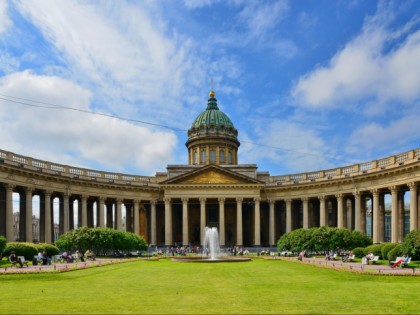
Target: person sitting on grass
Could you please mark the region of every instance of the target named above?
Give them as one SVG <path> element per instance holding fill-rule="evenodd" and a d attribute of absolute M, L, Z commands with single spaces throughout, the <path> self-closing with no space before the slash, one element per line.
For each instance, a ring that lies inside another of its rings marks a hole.
<path fill-rule="evenodd" d="M 400 265 L 406 263 L 408 263 L 409 258 L 407 253 L 404 253 L 403 257 L 402 257 L 395 262 L 395 263 L 390 267 L 395 268 Z"/>

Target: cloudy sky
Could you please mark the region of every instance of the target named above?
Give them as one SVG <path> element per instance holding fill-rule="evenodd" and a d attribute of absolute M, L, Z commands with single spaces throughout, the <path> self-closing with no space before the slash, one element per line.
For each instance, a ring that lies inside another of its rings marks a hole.
<path fill-rule="evenodd" d="M 187 131 L 195 117 L 206 108 L 209 90 L 213 85 L 220 109 L 229 116 L 238 130 L 240 143 L 239 160 L 241 164 L 257 164 L 260 171 L 269 171 L 272 176 L 339 167 L 385 157 L 420 147 L 420 6 L 418 1 L 391 1 L 235 0 L 66 1 L 56 0 L 18 1 L 0 0 L 0 149 L 49 161 L 94 169 L 140 175 L 154 175 L 156 171 L 165 171 L 167 164 L 187 164 Z"/>

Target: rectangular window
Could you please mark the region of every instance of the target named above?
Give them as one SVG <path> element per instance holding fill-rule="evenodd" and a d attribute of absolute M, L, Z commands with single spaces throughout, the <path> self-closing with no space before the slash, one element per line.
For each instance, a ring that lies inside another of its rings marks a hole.
<path fill-rule="evenodd" d="M 197 164 L 198 164 L 198 153 L 196 150 L 194 153 L 194 162 L 192 163 Z"/>
<path fill-rule="evenodd" d="M 210 162 L 216 162 L 216 151 L 214 150 L 210 150 Z"/>
<path fill-rule="evenodd" d="M 224 163 L 225 161 L 225 157 L 224 150 L 220 150 L 219 153 L 219 159 L 220 163 Z"/>
<path fill-rule="evenodd" d="M 206 152 L 204 148 L 201 152 L 201 163 L 205 163 L 206 161 Z"/>
<path fill-rule="evenodd" d="M 230 150 L 228 153 L 228 164 L 232 164 L 232 154 Z"/>

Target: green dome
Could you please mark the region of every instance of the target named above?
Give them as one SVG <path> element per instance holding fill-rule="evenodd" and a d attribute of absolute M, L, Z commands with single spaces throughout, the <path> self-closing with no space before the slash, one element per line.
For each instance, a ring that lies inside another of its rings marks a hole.
<path fill-rule="evenodd" d="M 203 126 L 208 127 L 213 126 L 217 128 L 223 127 L 229 129 L 235 129 L 234 125 L 227 115 L 221 111 L 219 109 L 217 105 L 217 101 L 214 97 L 214 93 L 210 93 L 210 99 L 208 100 L 208 104 L 206 110 L 197 116 L 197 117 L 192 124 L 191 128 L 199 128 Z"/>

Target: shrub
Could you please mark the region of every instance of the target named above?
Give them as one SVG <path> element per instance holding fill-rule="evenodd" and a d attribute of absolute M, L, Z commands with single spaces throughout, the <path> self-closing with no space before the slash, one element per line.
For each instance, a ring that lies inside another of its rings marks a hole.
<path fill-rule="evenodd" d="M 373 251 L 372 252 L 375 256 L 379 256 L 380 259 L 382 259 L 382 254 L 381 252 L 383 244 L 373 244 L 375 245 L 371 245 L 366 248 L 367 252 L 366 255 L 369 251 Z"/>
<path fill-rule="evenodd" d="M 388 259 L 388 253 L 399 244 L 395 243 L 383 243 L 383 245 L 381 251 L 382 255 L 382 259 Z"/>
<path fill-rule="evenodd" d="M 366 247 L 370 245 L 372 245 L 372 239 L 368 236 L 360 232 L 360 231 L 355 230 L 351 232 L 351 241 L 349 245 L 349 249 L 352 249 L 356 247 Z"/>
<path fill-rule="evenodd" d="M 6 244 L 7 242 L 5 237 L 4 236 L 0 236 L 0 257 L 2 257 L 3 252 L 6 246 Z"/>
<path fill-rule="evenodd" d="M 352 250 L 352 251 L 355 256 L 356 257 L 361 258 L 365 256 L 366 255 L 365 252 L 365 248 L 359 247 L 357 247 Z"/>
<path fill-rule="evenodd" d="M 393 261 L 398 257 L 401 257 L 403 255 L 404 251 L 404 246 L 401 244 L 397 244 L 390 252 L 389 250 L 388 256 L 388 260 Z"/>
<path fill-rule="evenodd" d="M 420 230 L 413 230 L 405 236 L 404 243 L 403 242 L 404 247 L 404 251 L 414 260 L 419 260 L 420 258 Z"/>
<path fill-rule="evenodd" d="M 38 251 L 33 243 L 19 242 L 10 242 L 9 244 L 8 242 L 4 251 L 5 256 L 9 256 L 12 251 L 14 251 L 15 252 L 17 256 L 24 256 L 26 260 L 32 260 L 35 255 L 36 255 Z"/>
<path fill-rule="evenodd" d="M 47 256 L 51 257 L 59 254 L 59 249 L 55 246 L 50 244 L 42 243 L 38 243 L 40 244 L 35 244 L 35 246 L 38 252 L 46 250 Z"/>

